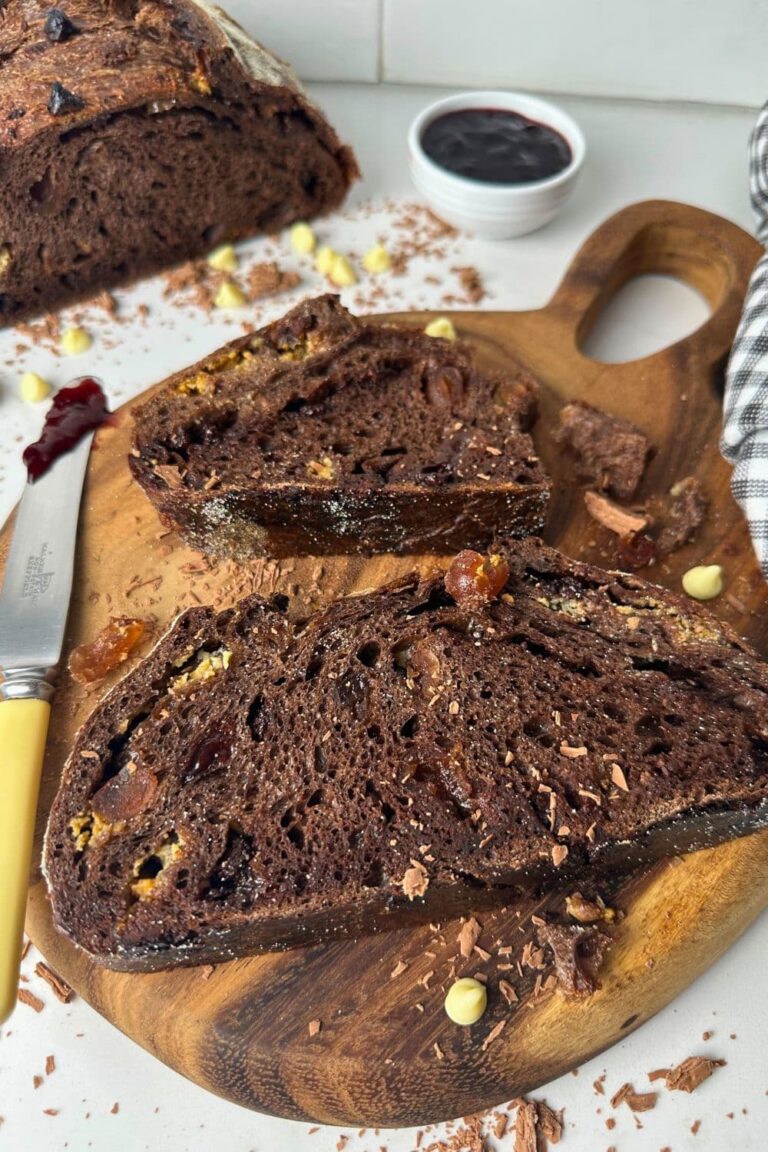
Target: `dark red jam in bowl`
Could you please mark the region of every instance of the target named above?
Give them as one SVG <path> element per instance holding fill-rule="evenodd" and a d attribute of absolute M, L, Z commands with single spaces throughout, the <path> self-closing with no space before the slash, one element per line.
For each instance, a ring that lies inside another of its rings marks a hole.
<path fill-rule="evenodd" d="M 26 467 L 29 481 L 33 482 L 43 476 L 57 458 L 74 447 L 82 437 L 102 424 L 109 414 L 104 394 L 97 380 L 85 377 L 70 387 L 61 390 L 55 395 L 46 417 L 40 439 L 26 448 L 23 454 L 23 461 Z"/>
<path fill-rule="evenodd" d="M 567 168 L 572 159 L 571 147 L 563 136 L 548 125 L 534 121 L 514 111 L 500 108 L 468 108 L 445 113 L 432 120 L 423 131 L 420 141 L 424 152 L 437 165 L 459 176 L 487 183 L 506 184 L 519 184 L 535 182 L 555 175 Z"/>

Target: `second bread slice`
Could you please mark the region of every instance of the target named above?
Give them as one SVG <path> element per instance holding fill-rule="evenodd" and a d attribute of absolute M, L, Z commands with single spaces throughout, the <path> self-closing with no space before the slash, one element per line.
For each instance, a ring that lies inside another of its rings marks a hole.
<path fill-rule="evenodd" d="M 527 431 L 535 412 L 537 385 L 522 368 L 495 379 L 479 372 L 467 345 L 429 337 L 416 328 L 368 323 L 353 317 L 331 295 L 304 302 L 274 324 L 234 342 L 193 367 L 171 378 L 136 412 L 132 472 L 164 518 L 202 551 L 243 560 L 256 553 L 273 556 L 357 552 L 450 552 L 464 546 L 484 547 L 496 536 L 521 536 L 540 532 L 550 488 Z"/>

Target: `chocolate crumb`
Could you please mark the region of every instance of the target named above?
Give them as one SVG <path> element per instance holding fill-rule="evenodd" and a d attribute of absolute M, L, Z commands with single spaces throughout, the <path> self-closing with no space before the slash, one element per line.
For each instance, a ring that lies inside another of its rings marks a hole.
<path fill-rule="evenodd" d="M 118 1102 L 114 1102 L 110 1110 L 111 1114 L 116 1115 L 119 1111 L 119 1107 L 120 1107 Z"/>
<path fill-rule="evenodd" d="M 695 477 L 690 476 L 675 484 L 671 490 L 669 501 L 660 513 L 660 519 L 663 526 L 657 541 L 658 552 L 662 555 L 666 555 L 680 548 L 692 538 L 706 516 L 708 503 L 700 483 Z"/>
<path fill-rule="evenodd" d="M 69 114 L 81 110 L 85 105 L 83 99 L 64 87 L 60 82 L 55 81 L 51 86 L 47 107 L 50 114 L 56 116 Z"/>
<path fill-rule="evenodd" d="M 53 1055 L 49 1055 L 46 1057 L 45 1068 L 45 1075 L 48 1076 L 52 1074 L 55 1070 L 55 1058 Z"/>
<path fill-rule="evenodd" d="M 35 1090 L 41 1087 L 44 1082 L 44 1077 L 38 1074 L 33 1074 L 33 1087 Z"/>
<path fill-rule="evenodd" d="M 276 262 L 264 262 L 253 266 L 248 273 L 248 285 L 251 297 L 255 299 L 291 290 L 300 283 L 300 277 L 297 272 L 283 270 Z"/>
<path fill-rule="evenodd" d="M 577 459 L 577 472 L 579 476 L 596 484 L 602 489 L 610 490 L 618 499 L 630 499 L 634 496 L 648 461 L 655 451 L 648 438 L 639 428 L 620 418 L 612 416 L 586 403 L 574 401 L 560 410 L 560 428 L 556 438 L 572 450 Z"/>
<path fill-rule="evenodd" d="M 487 294 L 480 275 L 477 269 L 471 266 L 454 267 L 452 271 L 457 275 L 460 286 L 468 303 L 476 304 L 483 300 Z"/>
<path fill-rule="evenodd" d="M 47 14 L 44 25 L 45 36 L 52 42 L 63 42 L 76 35 L 79 30 L 69 17 L 59 8 L 51 8 Z"/>
<path fill-rule="evenodd" d="M 558 985 L 566 996 L 589 996 L 599 987 L 597 975 L 610 940 L 606 934 L 591 926 L 587 927 L 552 922 L 537 929 L 537 939 L 542 946 L 550 948 L 554 958 L 555 972 Z"/>

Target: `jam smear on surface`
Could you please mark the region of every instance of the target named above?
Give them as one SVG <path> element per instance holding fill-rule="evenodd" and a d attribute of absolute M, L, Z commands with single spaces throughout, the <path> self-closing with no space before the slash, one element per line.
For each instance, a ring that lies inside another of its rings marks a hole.
<path fill-rule="evenodd" d="M 102 424 L 109 415 L 105 396 L 99 383 L 93 378 L 85 377 L 72 386 L 62 389 L 55 395 L 46 417 L 40 439 L 26 448 L 22 454 L 29 481 L 33 482 L 43 476 L 58 457 L 75 447 L 82 437 Z"/>

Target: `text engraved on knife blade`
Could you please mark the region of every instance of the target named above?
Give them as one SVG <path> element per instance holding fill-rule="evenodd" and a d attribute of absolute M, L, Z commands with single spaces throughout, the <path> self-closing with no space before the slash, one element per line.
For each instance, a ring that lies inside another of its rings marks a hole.
<path fill-rule="evenodd" d="M 48 590 L 55 575 L 55 570 L 48 567 L 53 562 L 53 554 L 47 542 L 43 542 L 40 546 L 39 551 L 28 555 L 25 568 L 21 592 L 21 599 L 27 599 L 36 604 L 38 597 L 42 595 Z"/>

